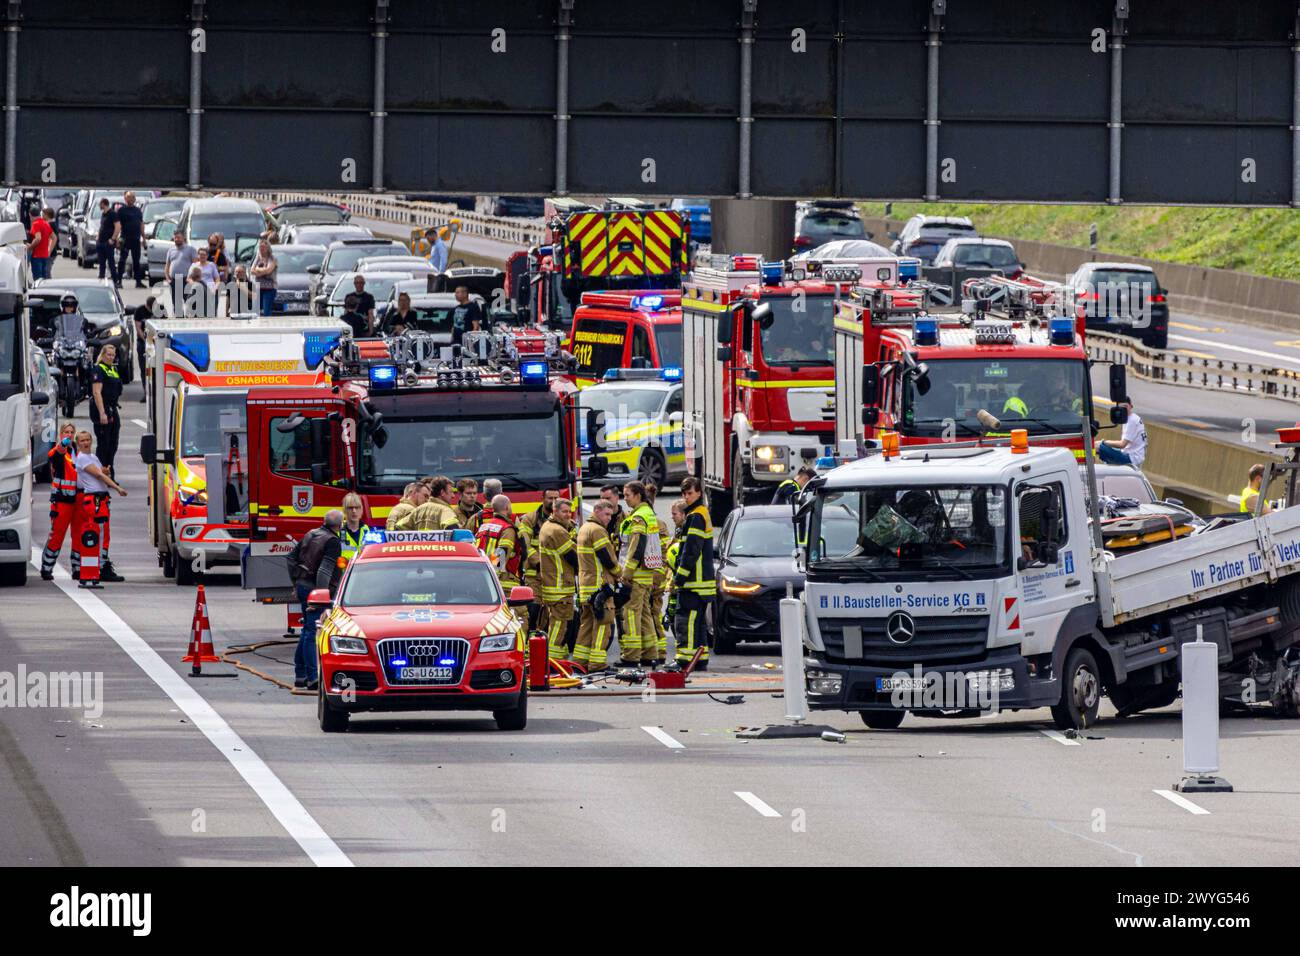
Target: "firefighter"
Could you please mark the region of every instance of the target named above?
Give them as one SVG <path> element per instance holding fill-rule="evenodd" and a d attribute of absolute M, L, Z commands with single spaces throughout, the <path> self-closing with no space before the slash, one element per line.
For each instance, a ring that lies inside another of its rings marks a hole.
<path fill-rule="evenodd" d="M 349 563 L 363 547 L 365 535 L 372 530 L 361 520 L 364 513 L 364 506 L 361 496 L 351 491 L 342 499 L 342 508 L 345 520 L 340 532 L 342 558 Z"/>
<path fill-rule="evenodd" d="M 593 505 L 591 516 L 581 525 L 577 535 L 579 626 L 572 660 L 586 666 L 589 672 L 601 670 L 606 667 L 606 655 L 612 632 L 615 615 L 608 600 L 597 610 L 590 601 L 599 588 L 616 584 L 621 571 L 617 562 L 617 554 L 609 538 L 608 529 L 617 509 L 607 501 L 599 500 Z"/>
<path fill-rule="evenodd" d="M 412 512 L 405 520 L 415 530 L 447 530 L 461 527 L 459 520 L 453 505 L 456 490 L 450 479 L 444 476 L 436 476 L 430 484 L 431 497 Z"/>
<path fill-rule="evenodd" d="M 570 503 L 567 499 L 557 498 L 550 515 L 542 525 L 538 538 L 538 544 L 540 596 L 545 608 L 547 617 L 548 653 L 552 659 L 563 659 L 567 654 L 566 640 L 568 625 L 574 616 L 575 575 L 578 569 L 578 560 L 574 545 Z"/>
<path fill-rule="evenodd" d="M 667 656 L 667 635 L 663 620 L 665 601 L 669 583 L 667 567 L 661 567 L 656 573 L 649 599 L 650 616 L 655 636 L 655 645 L 656 651 L 654 662 L 657 666 L 663 663 Z M 660 541 L 661 553 L 666 554 L 671 538 L 667 525 L 661 522 L 658 533 Z M 653 481 L 646 481 L 645 485 L 647 502 L 653 510 L 659 489 Z"/>
<path fill-rule="evenodd" d="M 76 542 L 80 527 L 77 497 L 75 425 L 69 422 L 61 427 L 58 441 L 49 453 L 51 481 L 50 508 L 51 527 L 41 559 L 41 577 L 45 580 L 53 580 L 53 572 L 65 536 L 71 528 L 72 542 L 71 552 L 75 563 L 77 553 Z"/>
<path fill-rule="evenodd" d="M 403 497 L 391 510 L 386 521 L 386 531 L 392 531 L 397 530 L 402 527 L 402 522 L 422 504 L 428 500 L 428 487 L 418 481 L 409 483 L 405 486 Z"/>
<path fill-rule="evenodd" d="M 797 498 L 809 481 L 816 475 L 815 469 L 806 465 L 801 467 L 794 477 L 786 479 L 777 486 L 771 503 L 775 505 L 792 503 Z"/>
<path fill-rule="evenodd" d="M 675 584 L 676 573 L 686 517 L 687 505 L 683 499 L 677 499 L 671 506 L 670 512 L 675 531 L 665 551 L 665 567 L 668 579 L 668 599 L 663 620 L 664 625 L 669 628 L 673 628 L 677 607 L 677 594 Z"/>
<path fill-rule="evenodd" d="M 88 521 L 99 525 L 99 545 L 100 567 L 98 579 L 105 582 L 121 582 L 126 579 L 116 573 L 108 554 L 111 538 L 109 501 L 111 488 L 121 496 L 126 496 L 126 490 L 113 479 L 98 457 L 92 451 L 93 436 L 90 431 L 82 430 L 76 433 L 77 454 L 74 460 L 78 490 L 78 501 L 83 527 Z M 74 578 L 79 578 L 79 571 L 74 568 Z"/>
<path fill-rule="evenodd" d="M 482 487 L 483 499 L 483 507 L 476 519 L 476 523 L 473 530 L 477 533 L 477 529 L 483 521 L 488 520 L 493 516 L 492 503 L 496 496 L 502 494 L 502 484 L 500 480 L 495 478 L 489 478 L 484 480 Z M 513 511 L 511 517 L 513 518 Z"/>
<path fill-rule="evenodd" d="M 651 619 L 650 596 L 656 573 L 662 566 L 662 552 L 658 531 L 658 521 L 646 498 L 644 485 L 638 481 L 630 481 L 623 487 L 623 496 L 633 513 L 621 523 L 622 550 L 620 557 L 622 583 L 631 586 L 631 597 L 625 606 L 624 631 L 621 639 L 622 663 L 626 665 L 651 664 L 655 658 L 655 629 Z"/>
<path fill-rule="evenodd" d="M 476 533 L 481 516 L 481 510 L 478 503 L 478 483 L 474 478 L 464 477 L 455 482 L 458 499 L 455 509 L 456 515 L 462 527 Z"/>
<path fill-rule="evenodd" d="M 525 584 L 533 588 L 536 595 L 539 591 L 537 576 L 540 565 L 537 544 L 541 526 L 550 515 L 555 501 L 559 499 L 560 493 L 558 489 L 547 489 L 543 494 L 543 500 L 538 508 L 519 519 L 516 526 L 520 542 L 521 559 Z M 536 599 L 529 607 L 529 629 L 546 629 L 543 605 Z"/>
<path fill-rule="evenodd" d="M 493 565 L 503 589 L 508 593 L 511 588 L 520 584 L 520 563 L 519 540 L 510 499 L 505 494 L 498 494 L 491 498 L 489 516 L 480 521 L 476 534 L 476 544 Z"/>
<path fill-rule="evenodd" d="M 622 542 L 620 536 L 622 525 L 627 515 L 621 502 L 622 487 L 615 483 L 609 483 L 600 488 L 599 499 L 610 503 L 613 509 L 613 514 L 607 527 L 610 540 L 616 554 L 622 554 Z M 615 632 L 622 648 L 625 629 L 626 603 L 615 614 Z"/>
<path fill-rule="evenodd" d="M 707 610 L 716 597 L 717 587 L 714 564 L 713 526 L 702 496 L 702 487 L 699 479 L 689 475 L 681 484 L 682 497 L 687 506 L 686 520 L 683 529 L 683 538 L 674 579 L 678 597 L 678 603 L 674 626 L 679 664 L 688 664 L 698 647 L 704 651 L 695 670 L 706 670 L 711 642 L 707 622 Z"/>

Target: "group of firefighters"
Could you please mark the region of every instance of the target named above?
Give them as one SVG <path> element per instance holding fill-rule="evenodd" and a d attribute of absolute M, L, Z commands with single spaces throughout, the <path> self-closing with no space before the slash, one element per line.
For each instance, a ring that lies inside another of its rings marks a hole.
<path fill-rule="evenodd" d="M 707 669 L 710 642 L 708 607 L 716 596 L 712 525 L 698 479 L 689 476 L 681 484 L 682 497 L 672 505 L 672 533 L 653 511 L 658 487 L 638 481 L 606 485 L 585 517 L 574 514 L 572 502 L 555 489 L 547 490 L 539 507 L 518 517 L 499 480 L 490 478 L 483 482 L 481 506 L 478 481 L 437 476 L 410 483 L 386 520 L 389 531 L 467 529 L 474 533 L 478 547 L 489 558 L 505 590 L 521 584 L 532 588 L 535 598 L 529 609 L 529 627 L 547 634 L 550 658 L 574 661 L 589 672 L 606 669 L 611 641 L 617 633 L 621 657 L 614 666 L 685 666 L 700 651 L 695 670 Z M 673 661 L 668 659 L 668 629 L 677 643 Z"/>

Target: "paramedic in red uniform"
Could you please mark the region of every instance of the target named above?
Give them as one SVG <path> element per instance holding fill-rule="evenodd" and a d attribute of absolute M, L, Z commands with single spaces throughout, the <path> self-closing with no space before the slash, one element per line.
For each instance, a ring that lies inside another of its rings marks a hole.
<path fill-rule="evenodd" d="M 41 558 L 41 578 L 52 581 L 54 568 L 65 537 L 71 528 L 72 542 L 71 552 L 76 555 L 76 542 L 80 524 L 77 502 L 77 484 L 74 457 L 76 453 L 75 437 L 76 429 L 74 424 L 68 422 L 61 426 L 59 440 L 49 453 L 51 481 L 50 508 L 51 529 Z"/>

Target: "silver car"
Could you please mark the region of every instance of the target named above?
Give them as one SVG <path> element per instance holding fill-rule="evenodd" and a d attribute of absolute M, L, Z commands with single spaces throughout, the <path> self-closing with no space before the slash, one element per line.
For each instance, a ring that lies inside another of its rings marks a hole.
<path fill-rule="evenodd" d="M 161 282 L 164 276 L 167 255 L 170 249 L 174 247 L 173 237 L 178 227 L 179 214 L 173 213 L 147 223 L 145 227 L 145 281 L 149 283 Z"/>
<path fill-rule="evenodd" d="M 58 391 L 56 379 L 50 369 L 45 352 L 40 348 L 34 347 L 29 350 L 31 358 L 29 381 L 29 392 L 31 399 L 31 439 L 33 478 L 40 483 L 50 481 L 50 468 L 49 453 L 58 439 L 59 426 Z M 42 403 L 35 400 L 42 396 L 47 400 Z"/>

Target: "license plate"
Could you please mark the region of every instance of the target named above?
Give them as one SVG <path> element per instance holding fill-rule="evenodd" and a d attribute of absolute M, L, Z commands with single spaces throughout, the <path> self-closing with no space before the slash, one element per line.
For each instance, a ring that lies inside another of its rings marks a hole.
<path fill-rule="evenodd" d="M 881 677 L 876 678 L 876 691 L 881 692 L 905 691 L 923 691 L 926 687 L 926 678 L 911 677 L 891 677 L 887 678 Z"/>
<path fill-rule="evenodd" d="M 398 669 L 398 678 L 404 680 L 421 680 L 444 681 L 453 679 L 453 669 L 449 667 L 407 666 Z"/>

